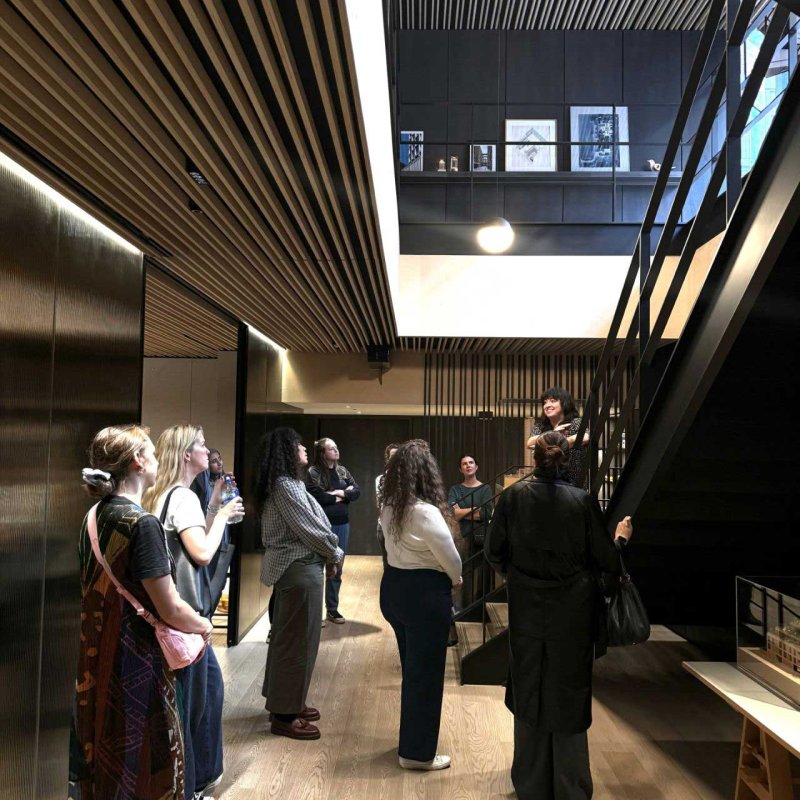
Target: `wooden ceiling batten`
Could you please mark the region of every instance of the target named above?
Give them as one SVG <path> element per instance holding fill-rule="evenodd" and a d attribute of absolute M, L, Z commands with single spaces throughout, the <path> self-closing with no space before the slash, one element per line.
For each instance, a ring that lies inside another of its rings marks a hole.
<path fill-rule="evenodd" d="M 11 138 L 5 148 L 39 176 L 134 243 L 185 283 L 195 286 L 237 318 L 247 321 L 284 346 L 299 350 L 362 351 L 369 342 L 395 342 L 393 313 L 385 272 L 343 4 L 338 0 L 306 3 L 307 29 L 283 25 L 285 15 L 298 15 L 294 5 L 243 0 L 236 5 L 204 0 L 111 0 L 101 3 L 73 0 L 54 3 L 0 2 L 0 113 Z M 189 158 L 208 180 L 201 187 L 186 173 Z M 208 355 L 203 338 L 192 335 L 188 353 Z M 327 111 L 312 110 L 306 94 L 319 91 Z M 170 304 L 154 299 L 152 311 L 166 316 Z M 324 70 L 311 69 L 309 51 Z M 337 140 L 339 153 L 321 145 Z M 269 34 L 255 30 L 269 24 Z"/>
<path fill-rule="evenodd" d="M 202 302 L 188 296 L 155 270 L 148 267 L 146 285 L 144 341 L 144 357 L 175 357 L 216 358 L 220 352 L 237 350 L 237 326 L 221 319 Z"/>

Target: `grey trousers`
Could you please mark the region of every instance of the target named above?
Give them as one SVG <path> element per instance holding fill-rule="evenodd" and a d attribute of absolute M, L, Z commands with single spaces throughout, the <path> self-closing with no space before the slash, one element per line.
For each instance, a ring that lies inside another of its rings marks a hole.
<path fill-rule="evenodd" d="M 322 563 L 308 564 L 293 562 L 273 588 L 275 603 L 262 692 L 266 700 L 266 708 L 273 713 L 284 714 L 298 714 L 306 705 L 307 695 L 319 647 L 321 626 L 323 586 L 323 567 Z"/>
<path fill-rule="evenodd" d="M 515 716 L 514 725 L 515 748 L 511 776 L 519 800 L 585 800 L 592 797 L 593 785 L 590 771 L 587 733 L 565 734 L 540 731 Z"/>

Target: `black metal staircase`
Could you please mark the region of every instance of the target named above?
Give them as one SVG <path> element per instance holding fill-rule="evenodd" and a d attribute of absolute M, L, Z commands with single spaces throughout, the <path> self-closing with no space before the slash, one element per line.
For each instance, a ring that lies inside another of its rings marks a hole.
<path fill-rule="evenodd" d="M 800 81 L 797 75 L 797 18 L 790 3 L 769 3 L 712 1 L 682 101 L 585 407 L 578 440 L 590 432 L 589 487 L 606 508 L 610 530 L 626 513 L 634 516 L 635 538 L 626 560 L 654 622 L 668 625 L 693 641 L 729 654 L 735 633 L 735 575 L 786 575 L 800 572 L 800 422 L 792 417 L 800 385 L 797 354 L 800 332 Z M 478 604 L 458 620 L 463 683 L 502 683 L 507 673 L 507 636 L 502 607 L 504 587 L 487 577 Z M 741 175 L 742 136 L 748 129 L 762 82 L 779 67 L 784 64 L 789 80 L 757 159 L 747 175 Z M 697 251 L 723 229 L 706 279 L 677 339 L 665 339 L 665 332 Z M 659 230 L 655 224 L 671 168 L 681 153 L 684 170 L 665 223 Z M 741 83 L 741 43 L 757 27 L 764 36 L 746 82 Z M 650 306 L 668 256 L 677 255 L 678 261 L 653 320 Z M 706 167 L 712 131 L 723 114 L 727 136 Z M 695 210 L 691 223 L 677 228 L 688 201 Z M 695 133 L 686 141 L 688 120 L 699 119 Z M 711 47 L 724 34 L 725 47 Z"/>

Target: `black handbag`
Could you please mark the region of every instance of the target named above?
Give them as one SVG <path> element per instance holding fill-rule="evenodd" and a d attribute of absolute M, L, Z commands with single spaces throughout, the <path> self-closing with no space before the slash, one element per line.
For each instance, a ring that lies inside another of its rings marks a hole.
<path fill-rule="evenodd" d="M 650 625 L 648 616 L 639 594 L 631 579 L 620 553 L 620 563 L 622 571 L 622 576 L 617 590 L 607 601 L 607 622 L 608 646 L 627 646 L 641 643 L 647 641 L 650 635 Z"/>
<path fill-rule="evenodd" d="M 175 565 L 175 582 L 178 593 L 183 600 L 202 616 L 209 617 L 213 613 L 211 603 L 211 595 L 207 568 L 197 565 L 187 552 L 177 531 L 166 531 L 167 544 L 173 561 Z M 160 518 L 163 527 L 165 521 L 171 496 L 178 487 L 174 487 L 168 494 L 165 499 Z"/>
<path fill-rule="evenodd" d="M 214 614 L 220 601 L 226 582 L 231 562 L 235 553 L 235 545 L 228 539 L 228 530 L 227 525 L 220 546 L 211 562 L 206 569 L 208 580 L 208 590 L 210 601 L 210 615 Z"/>

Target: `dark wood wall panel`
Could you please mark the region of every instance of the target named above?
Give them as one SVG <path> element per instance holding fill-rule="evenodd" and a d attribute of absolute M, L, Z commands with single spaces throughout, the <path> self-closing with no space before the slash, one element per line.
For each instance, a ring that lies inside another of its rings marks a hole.
<path fill-rule="evenodd" d="M 447 252 L 451 242 L 436 244 L 434 231 L 420 229 L 421 224 L 482 222 L 488 217 L 502 215 L 521 226 L 527 223 L 608 224 L 641 222 L 640 204 L 632 201 L 642 186 L 651 192 L 654 179 L 648 161 L 662 161 L 697 40 L 696 33 L 667 30 L 451 30 L 447 31 L 403 30 L 398 33 L 398 130 L 424 131 L 423 173 L 400 173 L 399 206 L 402 252 Z M 610 173 L 572 172 L 571 147 L 567 144 L 558 145 L 556 173 L 505 174 L 505 119 L 556 119 L 558 140 L 571 140 L 570 106 L 578 105 L 613 105 L 627 106 L 630 171 L 615 174 L 617 186 L 637 186 L 624 206 L 623 190 L 617 191 L 616 204 L 611 204 Z M 497 173 L 469 173 L 469 142 L 496 143 Z M 464 242 L 455 252 L 478 253 L 473 230 L 459 235 Z M 535 254 L 521 238 L 514 246 L 514 254 Z M 459 158 L 459 173 L 449 173 L 451 155 Z M 449 171 L 444 174 L 436 171 L 442 157 Z M 422 65 L 429 70 L 426 82 L 420 79 Z M 447 185 L 444 194 L 432 188 Z M 669 182 L 677 182 L 678 172 Z"/>
<path fill-rule="evenodd" d="M 565 50 L 564 69 L 565 79 L 564 102 L 576 105 L 599 105 L 622 104 L 623 98 L 622 84 L 623 62 L 622 31 L 569 31 L 565 36 Z M 660 53 L 652 52 L 650 58 L 660 61 Z M 681 78 L 679 72 L 675 79 Z"/>

